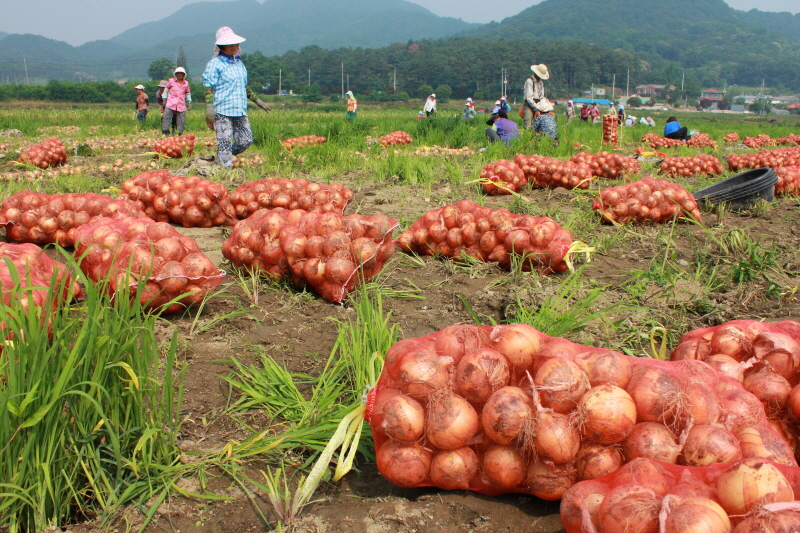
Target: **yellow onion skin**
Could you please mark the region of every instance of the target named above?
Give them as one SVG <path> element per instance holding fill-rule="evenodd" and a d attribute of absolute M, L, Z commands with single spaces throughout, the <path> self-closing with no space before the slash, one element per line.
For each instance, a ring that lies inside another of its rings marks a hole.
<path fill-rule="evenodd" d="M 749 458 L 734 464 L 718 478 L 716 485 L 720 503 L 729 515 L 744 515 L 757 505 L 779 502 L 790 502 L 794 500 L 794 494 L 791 486 L 785 476 L 774 466 L 758 458 Z"/>

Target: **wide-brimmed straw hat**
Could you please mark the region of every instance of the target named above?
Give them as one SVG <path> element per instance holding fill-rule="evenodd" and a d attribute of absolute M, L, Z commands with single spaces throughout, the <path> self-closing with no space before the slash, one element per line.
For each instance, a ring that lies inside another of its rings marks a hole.
<path fill-rule="evenodd" d="M 163 88 L 165 88 L 166 87 L 168 83 L 167 80 L 161 80 L 158 85 L 158 87 Z"/>
<path fill-rule="evenodd" d="M 218 29 L 216 33 L 216 38 L 215 43 L 217 46 L 224 45 L 232 45 L 239 44 L 245 41 L 246 39 L 234 33 L 230 27 L 225 26 Z"/>
<path fill-rule="evenodd" d="M 134 89 L 138 89 L 143 90 L 146 88 L 141 84 L 134 86 Z"/>
<path fill-rule="evenodd" d="M 546 65 L 542 64 L 532 65 L 531 68 L 532 72 L 537 75 L 540 79 L 545 80 L 549 79 L 550 74 L 548 69 Z"/>
<path fill-rule="evenodd" d="M 353 95 L 352 91 L 348 91 L 344 94 L 349 97 L 354 98 L 354 93 Z"/>

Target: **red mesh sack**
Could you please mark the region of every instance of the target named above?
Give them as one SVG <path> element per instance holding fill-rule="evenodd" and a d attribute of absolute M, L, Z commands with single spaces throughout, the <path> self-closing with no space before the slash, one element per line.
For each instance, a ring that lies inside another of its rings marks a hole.
<path fill-rule="evenodd" d="M 293 179 L 271 177 L 262 180 L 246 182 L 230 194 L 230 200 L 239 219 L 247 218 L 260 209 L 284 208 L 289 209 L 301 209 L 311 212 L 332 212 L 342 215 L 349 201 L 353 195 L 352 191 L 337 183 L 328 185 L 309 182 L 303 178 Z"/>
<path fill-rule="evenodd" d="M 262 269 L 277 277 L 291 276 L 294 283 L 302 287 L 309 286 L 325 299 L 337 303 L 363 282 L 377 275 L 394 252 L 392 233 L 398 222 L 382 215 L 364 216 L 355 214 L 344 217 L 335 213 L 311 213 L 301 210 L 274 209 L 258 211 L 248 218 L 237 223 L 231 235 L 222 245 L 223 255 L 237 267 Z"/>
<path fill-rule="evenodd" d="M 75 193 L 46 195 L 23 190 L 3 200 L 0 210 L 0 226 L 5 226 L 8 240 L 19 242 L 28 242 L 38 244 L 58 243 L 63 246 L 74 246 L 75 229 L 81 225 L 102 218 L 123 218 L 145 216 L 137 204 L 125 199 L 116 199 L 92 193 L 79 194 Z"/>
<path fill-rule="evenodd" d="M 67 162 L 67 155 L 65 147 L 58 137 L 54 136 L 40 143 L 34 145 L 22 152 L 17 161 L 23 163 L 28 163 L 42 169 L 60 165 Z"/>
<path fill-rule="evenodd" d="M 704 133 L 699 133 L 692 136 L 692 138 L 685 142 L 687 146 L 696 147 L 705 147 L 716 148 L 717 144 L 708 134 Z"/>
<path fill-rule="evenodd" d="M 424 337 L 399 341 L 387 353 L 381 377 L 369 398 L 368 410 L 379 471 L 391 482 L 403 487 L 434 486 L 446 489 L 467 489 L 490 495 L 512 492 L 528 493 L 546 500 L 557 500 L 577 481 L 605 476 L 627 463 L 642 458 L 700 466 L 754 457 L 797 467 L 790 446 L 767 425 L 765 411 L 757 399 L 733 380 L 700 361 L 671 362 L 626 356 L 607 349 L 582 346 L 561 338 L 549 337 L 524 324 L 489 327 L 457 325 Z"/>
<path fill-rule="evenodd" d="M 396 131 L 382 136 L 377 140 L 382 146 L 387 147 L 395 145 L 404 145 L 413 143 L 411 136 L 407 133 L 403 131 Z"/>
<path fill-rule="evenodd" d="M 513 214 L 504 209 L 492 209 L 479 206 L 468 200 L 455 204 L 429 211 L 396 240 L 397 245 L 404 251 L 427 255 L 438 255 L 456 260 L 461 259 L 462 254 L 471 256 L 482 261 L 496 262 L 502 269 L 511 270 L 511 253 L 524 256 L 523 270 L 535 269 L 546 274 L 567 270 L 569 251 L 574 239 L 569 231 L 561 227 L 548 217 L 537 217 Z"/>
<path fill-rule="evenodd" d="M 587 189 L 593 177 L 591 167 L 585 163 L 565 162 L 555 159 L 533 155 L 527 156 L 518 153 L 514 159 L 514 163 L 520 167 L 528 180 L 534 187 L 547 188 L 561 187 L 570 190 L 575 188 L 580 189 Z"/>
<path fill-rule="evenodd" d="M 680 176 L 687 177 L 698 174 L 713 175 L 723 173 L 723 168 L 721 162 L 715 157 L 711 155 L 703 154 L 698 156 L 688 157 L 669 157 L 664 159 L 660 164 L 660 172 L 668 176 Z"/>
<path fill-rule="evenodd" d="M 746 136 L 743 142 L 743 144 L 749 148 L 758 149 L 765 145 L 768 146 L 774 146 L 777 144 L 776 140 L 772 139 L 769 135 L 765 134 L 761 134 L 756 137 L 752 137 Z"/>
<path fill-rule="evenodd" d="M 296 148 L 301 148 L 314 145 L 322 145 L 327 141 L 325 136 L 307 135 L 299 137 L 287 139 L 282 142 L 284 149 L 290 151 Z"/>
<path fill-rule="evenodd" d="M 619 140 L 619 135 L 618 130 L 619 120 L 616 115 L 604 115 L 602 121 L 602 139 L 604 144 L 610 144 L 616 149 L 618 148 Z"/>
<path fill-rule="evenodd" d="M 634 174 L 638 173 L 642 166 L 640 162 L 633 158 L 603 151 L 595 154 L 589 154 L 582 152 L 577 153 L 571 157 L 570 161 L 577 163 L 584 163 L 589 165 L 594 176 L 603 177 L 610 179 L 617 179 L 626 174 Z"/>
<path fill-rule="evenodd" d="M 578 483 L 566 492 L 561 502 L 560 515 L 567 533 L 694 533 L 698 532 L 717 533 L 790 533 L 800 531 L 800 501 L 795 500 L 800 494 L 800 469 L 753 459 L 733 463 L 702 467 L 681 466 L 643 459 L 639 459 L 602 478 Z"/>
<path fill-rule="evenodd" d="M 684 141 L 676 139 L 665 138 L 655 133 L 647 133 L 642 136 L 641 141 L 648 143 L 652 149 L 669 148 L 686 145 Z"/>
<path fill-rule="evenodd" d="M 46 305 L 48 290 L 55 278 L 63 288 L 63 293 L 55 295 L 52 304 L 57 305 L 81 297 L 83 293 L 81 287 L 72 277 L 65 265 L 49 257 L 40 247 L 33 244 L 20 244 L 0 243 L 0 290 L 2 294 L 2 301 L 5 305 L 9 305 L 12 297 L 19 297 L 23 308 L 27 310 L 30 305 L 42 308 Z M 12 264 L 18 283 L 14 279 L 8 260 Z"/>
<path fill-rule="evenodd" d="M 155 222 L 149 218 L 128 218 L 117 220 L 97 220 L 79 227 L 76 232 L 75 256 L 87 277 L 96 282 L 108 280 L 106 287 L 112 294 L 128 286 L 134 291 L 140 279 L 145 278 L 146 282 L 140 298 L 141 304 L 147 308 L 169 313 L 176 312 L 187 306 L 199 303 L 211 291 L 218 286 L 225 274 L 217 268 L 209 258 L 202 253 L 194 240 L 179 233 L 167 223 Z M 181 296 L 179 301 L 164 307 L 169 301 Z"/>
<path fill-rule="evenodd" d="M 800 165 L 800 147 L 787 147 L 779 149 L 766 150 L 753 154 L 731 154 L 727 156 L 727 161 L 728 165 L 731 170 L 744 170 L 755 168 L 769 167 L 774 168 L 786 166 L 796 166 Z"/>
<path fill-rule="evenodd" d="M 122 192 L 119 197 L 137 202 L 147 217 L 159 222 L 173 222 L 188 227 L 209 227 L 223 225 L 233 226 L 236 221 L 235 210 L 229 199 L 228 191 L 224 185 L 194 176 L 186 177 L 171 175 L 166 169 L 153 172 L 143 172 L 132 178 L 125 180 L 122 185 Z"/>
<path fill-rule="evenodd" d="M 482 169 L 480 173 L 480 180 L 483 191 L 487 194 L 492 195 L 507 195 L 520 190 L 528 182 L 522 170 L 515 163 L 501 158 L 501 160 L 487 164 Z"/>
<path fill-rule="evenodd" d="M 775 195 L 800 194 L 800 166 L 784 166 L 773 168 L 778 177 L 778 180 L 775 185 Z"/>
<path fill-rule="evenodd" d="M 646 177 L 638 181 L 628 184 L 603 189 L 593 202 L 592 207 L 606 222 L 626 223 L 632 221 L 641 222 L 648 221 L 656 223 L 664 223 L 677 218 L 693 218 L 697 220 L 701 220 L 701 214 L 694 198 L 682 185 L 663 180 L 654 179 L 650 177 Z"/>
<path fill-rule="evenodd" d="M 179 158 L 193 153 L 195 141 L 195 134 L 186 134 L 188 135 L 168 137 L 161 139 L 155 142 L 153 150 L 163 156 L 171 158 Z"/>
<path fill-rule="evenodd" d="M 739 135 L 736 131 L 732 133 L 727 134 L 724 136 L 724 140 L 729 143 L 737 143 L 739 140 Z"/>

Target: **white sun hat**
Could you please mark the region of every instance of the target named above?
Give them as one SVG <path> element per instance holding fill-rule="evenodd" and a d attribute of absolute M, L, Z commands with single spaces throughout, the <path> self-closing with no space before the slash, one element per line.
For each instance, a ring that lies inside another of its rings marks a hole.
<path fill-rule="evenodd" d="M 546 65 L 542 64 L 532 65 L 531 68 L 532 72 L 536 74 L 540 79 L 545 80 L 549 79 L 550 74 L 548 69 Z"/>
<path fill-rule="evenodd" d="M 215 44 L 219 46 L 220 45 L 230 45 L 239 44 L 245 41 L 246 39 L 234 33 L 230 27 L 225 26 L 218 29 L 216 33 L 216 37 Z"/>
<path fill-rule="evenodd" d="M 181 73 L 182 73 L 186 74 L 186 70 L 182 67 L 178 67 L 174 70 L 174 74 Z"/>
<path fill-rule="evenodd" d="M 434 93 L 433 92 L 430 96 L 434 98 L 436 98 L 436 94 Z"/>
<path fill-rule="evenodd" d="M 139 89 L 143 90 L 146 88 L 141 84 L 134 86 L 134 89 Z"/>
<path fill-rule="evenodd" d="M 543 98 L 536 104 L 536 108 L 543 113 L 547 113 L 552 112 L 554 108 L 552 104 L 549 100 Z"/>

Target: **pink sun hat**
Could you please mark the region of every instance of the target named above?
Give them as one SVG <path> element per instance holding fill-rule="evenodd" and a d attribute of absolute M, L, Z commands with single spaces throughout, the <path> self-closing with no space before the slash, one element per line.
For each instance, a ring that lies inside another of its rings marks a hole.
<path fill-rule="evenodd" d="M 220 45 L 232 45 L 239 44 L 245 41 L 246 39 L 234 33 L 230 27 L 225 26 L 218 29 L 216 33 L 216 37 L 215 44 L 219 46 Z"/>

